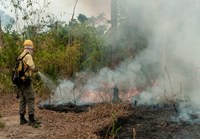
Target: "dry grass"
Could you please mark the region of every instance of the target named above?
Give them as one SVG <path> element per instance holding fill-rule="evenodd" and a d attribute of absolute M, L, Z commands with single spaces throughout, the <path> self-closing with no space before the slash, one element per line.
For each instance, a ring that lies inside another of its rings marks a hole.
<path fill-rule="evenodd" d="M 128 110 L 128 105 L 126 104 L 110 104 L 107 103 L 103 104 L 98 104 L 87 112 L 79 113 L 72 113 L 74 112 L 66 113 L 60 113 L 49 111 L 43 110 L 39 112 L 39 116 L 42 117 L 42 121 L 43 121 L 46 126 L 44 128 L 45 132 L 51 133 L 52 134 L 48 134 L 48 138 L 63 138 L 61 137 L 70 138 L 80 138 L 82 139 L 87 138 L 91 138 L 95 139 L 96 138 L 100 138 L 95 134 L 99 131 L 105 128 L 106 127 L 111 126 L 113 122 L 113 113 L 114 113 L 116 117 L 123 117 L 127 116 L 132 113 Z M 42 138 L 46 138 L 46 135 L 43 135 Z M 49 124 L 45 124 L 46 123 L 51 123 Z"/>
<path fill-rule="evenodd" d="M 24 139 L 28 137 L 30 139 L 35 139 L 33 138 L 42 139 L 61 139 L 65 138 L 76 139 L 97 139 L 101 138 L 96 134 L 102 130 L 106 127 L 111 127 L 113 123 L 113 113 L 116 118 L 129 116 L 133 111 L 129 109 L 131 107 L 127 104 L 121 103 L 112 104 L 114 103 L 101 103 L 103 104 L 98 104 L 91 108 L 86 112 L 79 113 L 71 112 L 65 113 L 61 113 L 53 111 L 43 110 L 36 108 L 36 115 L 43 124 L 38 128 L 32 128 L 29 126 L 22 126 L 18 125 L 18 120 L 14 126 L 8 126 L 0 132 L 0 136 L 6 134 L 5 136 L 10 134 L 15 138 L 20 138 Z M 2 113 L 3 118 L 11 116 L 15 116 L 15 120 L 18 119 L 18 101 L 14 95 L 6 95 L 1 98 L 0 103 L 1 107 L 0 110 Z M 10 132 L 18 130 L 19 131 L 14 134 Z M 37 97 L 37 103 L 39 100 Z M 8 121 L 11 122 L 13 121 Z"/>

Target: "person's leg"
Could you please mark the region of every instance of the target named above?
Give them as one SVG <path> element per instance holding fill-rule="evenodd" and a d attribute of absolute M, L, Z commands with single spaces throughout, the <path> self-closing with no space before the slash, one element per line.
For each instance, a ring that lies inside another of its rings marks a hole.
<path fill-rule="evenodd" d="M 28 122 L 25 118 L 26 108 L 26 98 L 25 98 L 23 89 L 22 88 L 19 92 L 19 100 L 20 98 L 19 107 L 20 121 L 20 125 L 26 124 Z"/>
<path fill-rule="evenodd" d="M 26 88 L 25 92 L 24 92 L 27 104 L 28 108 L 28 114 L 31 115 L 29 114 L 34 114 L 35 110 L 35 101 L 34 92 L 35 94 L 33 87 L 31 86 L 30 86 L 26 87 Z"/>
<path fill-rule="evenodd" d="M 28 86 L 26 89 L 25 94 L 28 107 L 29 121 L 29 125 L 36 124 L 40 124 L 40 122 L 36 121 L 35 118 L 35 114 L 34 116 L 35 110 L 35 97 L 34 96 L 35 92 L 32 86 Z"/>

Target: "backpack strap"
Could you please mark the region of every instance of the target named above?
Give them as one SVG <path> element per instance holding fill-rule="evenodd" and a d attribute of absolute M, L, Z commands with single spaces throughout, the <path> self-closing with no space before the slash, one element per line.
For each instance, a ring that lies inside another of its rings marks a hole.
<path fill-rule="evenodd" d="M 28 52 L 21 58 L 16 60 L 18 61 L 22 60 L 28 53 L 29 55 L 29 52 Z"/>
<path fill-rule="evenodd" d="M 19 61 L 23 60 L 24 57 L 28 54 L 30 53 L 28 52 L 21 58 L 16 60 Z M 24 71 L 24 74 L 28 69 L 28 67 L 24 70 L 24 64 L 22 64 L 22 68 Z"/>

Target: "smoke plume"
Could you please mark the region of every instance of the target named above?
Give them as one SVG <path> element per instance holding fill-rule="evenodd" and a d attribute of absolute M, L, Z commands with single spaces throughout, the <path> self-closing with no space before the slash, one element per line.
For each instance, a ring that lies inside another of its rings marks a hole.
<path fill-rule="evenodd" d="M 76 7 L 75 12 L 75 17 L 76 17 L 80 14 L 84 14 L 88 17 L 92 16 L 96 16 L 103 13 L 105 14 L 107 18 L 110 18 L 110 1 L 112 0 L 79 0 Z M 58 14 L 64 11 L 66 16 L 64 16 L 68 21 L 70 20 L 72 15 L 74 6 L 75 4 L 75 0 L 62 0 L 54 1 L 50 0 L 51 4 L 50 6 L 50 10 L 52 10 L 54 14 Z M 58 9 L 59 11 L 55 10 Z"/>
<path fill-rule="evenodd" d="M 101 69 L 99 73 L 92 77 L 88 77 L 85 81 L 80 90 L 91 90 L 95 92 L 100 92 L 104 88 L 106 83 L 111 88 L 116 84 L 118 85 L 121 92 L 126 93 L 135 88 L 141 88 L 142 92 L 139 97 L 139 103 L 143 104 L 152 105 L 157 104 L 170 99 L 174 101 L 181 100 L 180 107 L 180 112 L 184 118 L 185 111 L 183 111 L 186 106 L 191 105 L 190 112 L 185 113 L 197 112 L 200 105 L 199 85 L 200 81 L 199 73 L 200 59 L 199 51 L 200 41 L 199 29 L 200 27 L 200 0 L 167 0 L 169 1 L 153 0 L 149 1 L 145 0 L 125 0 L 121 1 L 124 5 L 126 13 L 126 18 L 128 21 L 128 26 L 117 31 L 119 37 L 122 32 L 130 31 L 128 28 L 134 26 L 143 34 L 147 41 L 147 47 L 141 52 L 133 58 L 127 58 L 117 67 L 113 70 L 106 68 Z M 133 34 L 137 32 L 132 32 L 129 34 Z M 135 45 L 132 43 L 128 45 Z"/>
<path fill-rule="evenodd" d="M 200 38 L 199 33 L 200 16 L 199 12 L 200 4 L 200 0 L 194 0 L 190 1 L 184 0 L 177 0 L 161 1 L 153 0 L 149 1 L 143 0 L 128 0 L 124 1 L 127 13 L 127 19 L 129 19 L 129 25 L 136 26 L 146 36 L 148 43 L 148 47 L 133 59 L 127 59 L 120 65 L 114 71 L 106 68 L 102 69 L 94 78 L 89 79 L 86 88 L 95 90 L 102 87 L 102 83 L 109 83 L 113 82 L 127 88 L 131 88 L 140 86 L 143 87 L 148 84 L 140 96 L 140 103 L 151 105 L 152 104 L 156 104 L 164 101 L 168 99 L 175 101 L 182 100 L 179 104 L 180 108 L 180 113 L 182 113 L 182 117 L 184 117 L 186 106 L 191 105 L 190 110 L 187 114 L 192 112 L 194 113 L 199 111 L 198 108 L 200 104 L 199 85 L 199 62 L 200 58 L 199 53 Z M 148 82 L 152 80 L 152 87 Z"/>

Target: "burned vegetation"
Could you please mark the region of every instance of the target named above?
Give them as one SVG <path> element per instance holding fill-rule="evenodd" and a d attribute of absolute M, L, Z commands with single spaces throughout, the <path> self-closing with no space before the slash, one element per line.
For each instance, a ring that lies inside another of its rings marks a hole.
<path fill-rule="evenodd" d="M 137 102 L 131 103 L 119 102 L 107 103 L 99 103 L 88 105 L 82 105 L 78 106 L 70 103 L 59 105 L 46 105 L 40 108 L 48 110 L 59 112 L 64 112 L 67 117 L 68 113 L 77 113 L 76 116 L 71 119 L 69 117 L 68 122 L 72 121 L 76 122 L 81 123 L 84 128 L 87 124 L 88 130 L 88 135 L 83 134 L 82 132 L 78 132 L 74 133 L 73 138 L 80 136 L 84 138 L 91 137 L 95 138 L 110 139 L 144 139 L 174 139 L 191 138 L 196 139 L 200 138 L 199 129 L 200 131 L 200 123 L 196 121 L 198 121 L 200 115 L 194 114 L 189 114 L 191 120 L 187 120 L 180 117 L 180 113 L 178 110 L 178 104 L 159 104 L 150 106 L 144 105 L 137 105 Z M 92 125 L 95 124 L 95 126 Z"/>

